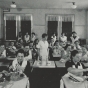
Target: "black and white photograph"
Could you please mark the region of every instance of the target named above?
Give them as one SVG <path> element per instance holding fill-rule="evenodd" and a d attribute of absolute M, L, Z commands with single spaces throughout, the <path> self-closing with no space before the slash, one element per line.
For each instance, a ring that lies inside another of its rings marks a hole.
<path fill-rule="evenodd" d="M 88 88 L 88 35 L 88 0 L 0 0 L 0 88 Z"/>

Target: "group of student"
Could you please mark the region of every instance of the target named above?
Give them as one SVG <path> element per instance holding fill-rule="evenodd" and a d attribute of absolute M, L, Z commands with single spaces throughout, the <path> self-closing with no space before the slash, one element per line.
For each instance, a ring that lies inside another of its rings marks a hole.
<path fill-rule="evenodd" d="M 67 38 L 67 36 L 65 36 L 65 33 L 62 33 L 60 39 L 59 37 L 59 41 L 54 33 L 53 35 L 52 35 L 50 40 L 46 40 L 48 39 L 48 35 L 45 33 L 42 34 L 42 38 L 39 42 L 39 39 L 36 38 L 35 33 L 32 33 L 32 37 L 29 38 L 28 32 L 24 37 L 22 37 L 21 33 L 18 37 L 16 44 L 13 43 L 15 42 L 10 42 L 10 45 L 9 46 L 5 48 L 5 45 L 3 44 L 0 45 L 0 58 L 3 58 L 9 56 L 7 57 L 14 56 L 15 54 L 15 58 L 12 63 L 10 67 L 9 68 L 10 70 L 13 69 L 13 71 L 25 72 L 28 76 L 29 75 L 29 71 L 28 70 L 32 65 L 35 60 L 46 61 L 47 59 L 50 60 L 54 60 L 54 57 L 60 58 L 61 63 L 62 62 L 65 62 L 66 64 L 66 66 L 67 70 L 73 74 L 79 75 L 79 74 L 84 72 L 87 71 L 88 71 L 88 69 L 84 69 L 83 65 L 81 65 L 81 62 L 88 62 L 88 52 L 86 47 L 85 46 L 81 46 L 79 41 L 79 37 L 78 37 L 76 32 L 73 32 L 71 37 Z M 80 70 L 77 68 L 81 68 L 81 70 Z"/>

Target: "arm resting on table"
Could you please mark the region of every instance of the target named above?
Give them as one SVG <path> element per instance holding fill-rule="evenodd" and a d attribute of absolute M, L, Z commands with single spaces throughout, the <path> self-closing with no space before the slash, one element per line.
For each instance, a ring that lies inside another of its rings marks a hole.
<path fill-rule="evenodd" d="M 88 67 L 87 69 L 79 69 L 70 67 L 66 70 L 69 70 L 67 71 L 75 75 L 79 75 L 81 73 L 88 71 Z"/>

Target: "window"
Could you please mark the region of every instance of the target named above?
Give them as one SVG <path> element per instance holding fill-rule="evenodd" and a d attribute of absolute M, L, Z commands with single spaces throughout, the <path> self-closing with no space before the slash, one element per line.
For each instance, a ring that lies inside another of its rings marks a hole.
<path fill-rule="evenodd" d="M 74 29 L 73 26 L 74 28 L 73 24 L 74 26 L 74 15 L 73 15 L 67 14 L 69 15 L 46 15 L 46 31 L 48 35 L 49 39 L 51 35 L 51 34 L 55 32 L 57 35 L 58 40 L 59 38 L 60 37 L 62 32 L 66 33 L 68 37 L 69 37 Z"/>

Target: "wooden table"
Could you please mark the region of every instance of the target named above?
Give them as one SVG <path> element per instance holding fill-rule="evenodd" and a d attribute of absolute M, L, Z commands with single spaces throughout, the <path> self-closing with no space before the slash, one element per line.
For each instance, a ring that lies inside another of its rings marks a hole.
<path fill-rule="evenodd" d="M 66 70 L 65 69 L 65 63 L 62 63 L 58 61 L 48 61 L 52 64 L 47 66 L 48 65 L 41 65 L 40 66 L 39 61 L 35 61 L 33 66 L 33 70 L 31 76 L 31 80 L 32 88 L 59 88 L 60 84 L 60 80 L 61 78 L 64 74 Z"/>
<path fill-rule="evenodd" d="M 48 61 L 48 62 L 47 66 L 45 61 L 44 63 L 46 64 L 43 64 L 43 61 L 41 65 L 40 61 L 35 61 L 33 67 L 34 68 L 55 68 L 55 64 L 54 61 Z"/>
<path fill-rule="evenodd" d="M 0 88 L 30 88 L 29 85 L 30 85 L 27 77 L 24 77 L 24 78 L 18 81 L 14 81 L 6 82 L 5 84 L 1 85 L 0 84 Z"/>

